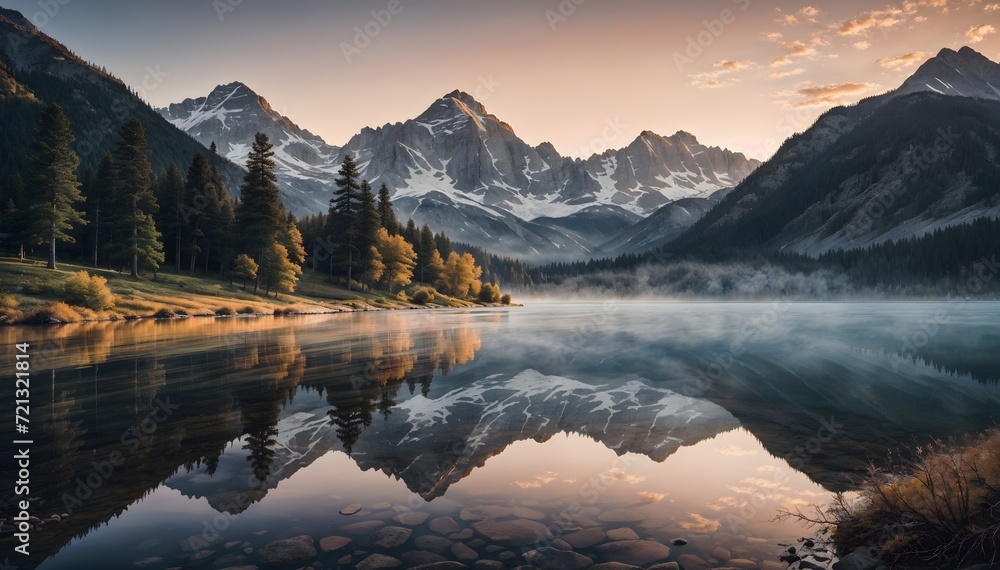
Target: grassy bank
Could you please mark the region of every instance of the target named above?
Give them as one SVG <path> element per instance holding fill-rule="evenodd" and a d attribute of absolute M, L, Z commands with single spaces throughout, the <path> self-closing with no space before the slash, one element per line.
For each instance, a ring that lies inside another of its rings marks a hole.
<path fill-rule="evenodd" d="M 407 309 L 419 306 L 382 293 L 363 293 L 330 284 L 325 275 L 307 273 L 300 281 L 295 293 L 276 296 L 253 295 L 251 283 L 245 291 L 241 283 L 231 284 L 217 279 L 161 272 L 155 281 L 149 276 L 134 279 L 125 274 L 73 263 L 60 263 L 57 270 L 50 270 L 39 260 L 2 259 L 0 263 L 0 324 L 13 324 L 52 322 L 72 322 L 178 316 L 207 316 L 243 313 L 248 314 L 300 313 L 307 314 L 379 309 Z M 113 297 L 113 307 L 90 309 L 82 304 L 69 304 L 65 284 L 70 277 L 82 270 L 105 279 Z M 437 294 L 427 307 L 472 307 L 474 303 Z"/>
<path fill-rule="evenodd" d="M 849 498 L 839 494 L 833 505 L 819 510 L 817 517 L 809 517 L 800 512 L 792 515 L 811 523 L 819 523 L 830 529 L 836 548 L 842 555 L 863 547 L 889 564 L 959 568 L 978 563 L 994 564 L 1000 560 L 1000 429 L 994 428 L 981 435 L 964 441 L 938 442 L 915 449 L 911 458 L 901 465 L 884 469 L 872 469 L 856 497 Z"/>

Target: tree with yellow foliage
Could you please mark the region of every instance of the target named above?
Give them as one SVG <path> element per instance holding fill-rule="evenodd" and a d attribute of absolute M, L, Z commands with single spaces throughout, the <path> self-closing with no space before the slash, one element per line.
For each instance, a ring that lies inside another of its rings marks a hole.
<path fill-rule="evenodd" d="M 413 275 L 413 269 L 416 265 L 416 254 L 412 246 L 400 235 L 390 235 L 385 228 L 379 228 L 377 235 L 377 248 L 383 266 L 382 279 L 387 283 L 388 291 L 391 295 L 395 286 L 405 286 L 411 282 Z"/>
<path fill-rule="evenodd" d="M 475 265 L 475 261 L 472 255 L 468 253 L 460 255 L 451 251 L 440 278 L 437 283 L 437 288 L 453 296 L 466 298 L 471 295 L 478 295 L 482 285 L 479 280 L 482 275 L 482 269 Z"/>

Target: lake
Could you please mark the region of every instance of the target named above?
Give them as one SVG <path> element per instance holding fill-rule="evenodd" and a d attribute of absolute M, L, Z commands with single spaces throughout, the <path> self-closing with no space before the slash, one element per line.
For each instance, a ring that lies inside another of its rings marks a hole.
<path fill-rule="evenodd" d="M 777 555 L 815 530 L 774 518 L 781 511 L 827 503 L 835 492 L 854 490 L 867 465 L 931 439 L 958 436 L 994 425 L 1000 408 L 1000 303 L 539 303 L 511 309 L 401 311 L 270 318 L 203 318 L 0 329 L 8 369 L 14 369 L 15 343 L 31 343 L 30 435 L 15 437 L 11 420 L 3 426 L 4 517 L 14 514 L 12 440 L 30 436 L 32 516 L 70 515 L 31 531 L 30 557 L 13 554 L 9 562 L 19 568 L 223 568 L 270 564 L 269 568 L 410 567 L 449 559 L 480 568 L 518 567 L 535 548 L 550 546 L 579 554 L 559 564 L 615 561 L 641 566 L 677 560 L 687 569 L 721 565 L 778 569 Z M 0 538 L 6 554 L 17 544 L 8 529 Z M 13 414 L 13 381 L 2 392 Z"/>

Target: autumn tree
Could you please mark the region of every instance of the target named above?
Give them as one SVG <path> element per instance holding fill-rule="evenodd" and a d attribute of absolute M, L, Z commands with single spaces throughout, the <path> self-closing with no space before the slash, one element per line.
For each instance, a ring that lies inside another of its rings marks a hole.
<path fill-rule="evenodd" d="M 279 292 L 293 293 L 303 269 L 290 261 L 287 249 L 279 243 L 273 243 L 264 249 L 263 259 L 264 263 L 259 271 L 261 284 L 265 287 L 265 295 L 273 289 L 277 297 Z"/>
<path fill-rule="evenodd" d="M 76 174 L 80 159 L 69 147 L 75 140 L 69 122 L 61 106 L 52 103 L 41 116 L 28 166 L 33 195 L 36 201 L 30 212 L 30 218 L 37 224 L 31 236 L 34 243 L 48 243 L 48 269 L 56 269 L 56 241 L 76 242 L 68 232 L 77 224 L 85 224 L 84 214 L 76 206 L 85 200 L 79 190 L 80 184 Z"/>
<path fill-rule="evenodd" d="M 481 286 L 480 279 L 483 270 L 475 265 L 475 261 L 471 254 L 459 254 L 452 252 L 449 256 L 441 276 L 437 283 L 438 289 L 456 297 L 466 297 L 479 294 Z"/>
<path fill-rule="evenodd" d="M 231 272 L 232 277 L 242 281 L 244 290 L 245 290 L 247 281 L 256 279 L 259 268 L 258 264 L 249 256 L 245 254 L 240 254 L 234 259 L 233 268 Z"/>
<path fill-rule="evenodd" d="M 388 292 L 392 294 L 395 286 L 399 285 L 404 286 L 410 283 L 413 275 L 413 269 L 416 263 L 416 255 L 412 246 L 400 235 L 389 235 L 385 228 L 380 228 L 378 232 L 378 250 L 381 256 L 384 268 L 382 277 L 388 288 Z"/>

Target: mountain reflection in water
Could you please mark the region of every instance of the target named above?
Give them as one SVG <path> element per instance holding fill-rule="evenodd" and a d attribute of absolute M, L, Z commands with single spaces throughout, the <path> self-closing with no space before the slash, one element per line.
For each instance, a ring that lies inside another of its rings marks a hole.
<path fill-rule="evenodd" d="M 919 350 L 907 352 L 899 341 L 939 308 L 931 304 L 793 305 L 763 327 L 767 305 L 666 304 L 544 305 L 517 310 L 427 311 L 264 319 L 185 319 L 0 330 L 3 341 L 32 343 L 33 515 L 70 513 L 69 519 L 33 532 L 31 565 L 61 568 L 123 542 L 177 536 L 149 549 L 168 562 L 180 540 L 203 532 L 203 523 L 224 515 L 227 535 L 245 541 L 268 529 L 268 538 L 334 532 L 328 517 L 350 502 L 394 502 L 399 507 L 461 519 L 460 510 L 476 503 L 522 505 L 556 526 L 574 502 L 598 511 L 584 516 L 599 523 L 602 512 L 638 508 L 635 532 L 664 541 L 679 533 L 735 548 L 736 541 L 762 555 L 778 539 L 802 532 L 768 523 L 777 508 L 803 505 L 852 487 L 851 477 L 898 446 L 978 430 L 992 423 L 1000 392 L 993 348 L 998 337 L 998 306 L 986 303 L 973 313 L 957 315 Z M 140 521 L 156 521 L 163 533 L 144 535 Z M 126 550 L 117 563 L 128 566 L 142 555 Z"/>

